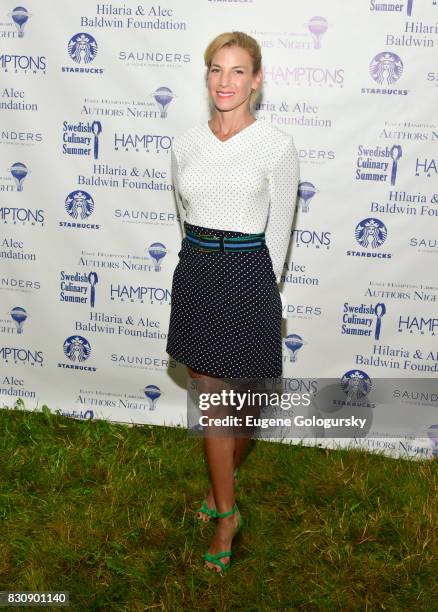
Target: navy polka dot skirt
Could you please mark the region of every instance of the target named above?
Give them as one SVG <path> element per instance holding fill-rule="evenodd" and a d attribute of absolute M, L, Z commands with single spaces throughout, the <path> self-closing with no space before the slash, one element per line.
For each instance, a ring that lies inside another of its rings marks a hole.
<path fill-rule="evenodd" d="M 183 239 L 172 281 L 170 318 L 166 351 L 171 357 L 198 372 L 225 378 L 276 378 L 282 376 L 282 340 L 281 336 L 282 304 L 268 248 L 265 243 L 260 250 L 251 252 L 201 252 Z M 241 232 L 208 228 L 184 222 L 187 230 L 197 233 L 230 237 L 248 235 Z"/>

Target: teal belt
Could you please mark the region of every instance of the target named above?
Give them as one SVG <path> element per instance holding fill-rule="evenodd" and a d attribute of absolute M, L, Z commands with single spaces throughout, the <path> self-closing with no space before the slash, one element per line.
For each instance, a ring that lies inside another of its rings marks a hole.
<path fill-rule="evenodd" d="M 265 233 L 252 234 L 248 234 L 244 236 L 230 237 L 218 236 L 202 234 L 195 234 L 186 230 L 186 238 L 190 245 L 204 252 L 248 252 L 260 250 L 265 243 Z"/>

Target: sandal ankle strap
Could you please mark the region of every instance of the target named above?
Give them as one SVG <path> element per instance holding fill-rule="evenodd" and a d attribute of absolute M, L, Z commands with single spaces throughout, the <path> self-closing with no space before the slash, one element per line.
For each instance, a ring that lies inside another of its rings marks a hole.
<path fill-rule="evenodd" d="M 237 504 L 235 503 L 232 508 L 231 511 L 227 511 L 222 513 L 220 513 L 216 511 L 216 517 L 219 518 L 224 518 L 232 515 L 236 513 L 238 510 Z"/>

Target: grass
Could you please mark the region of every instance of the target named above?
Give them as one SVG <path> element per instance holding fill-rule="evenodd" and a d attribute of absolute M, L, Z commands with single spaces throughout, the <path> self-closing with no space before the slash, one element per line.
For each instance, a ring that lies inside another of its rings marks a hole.
<path fill-rule="evenodd" d="M 242 610 L 387 610 L 437 610 L 436 573 L 437 461 L 405 461 L 359 450 L 329 450 L 257 441 L 241 469 L 237 497 L 244 521 L 242 535 L 234 542 L 234 565 L 224 577 L 204 573 L 201 558 L 209 543 L 213 526 L 195 524 L 194 510 L 209 486 L 200 438 L 189 438 L 184 429 L 146 426 L 133 427 L 102 421 L 78 421 L 53 414 L 44 406 L 41 413 L 9 408 L 0 411 L 1 442 L 0 447 L 0 590 L 67 590 L 70 594 L 70 610 L 86 611 L 195 610 L 227 611 Z"/>

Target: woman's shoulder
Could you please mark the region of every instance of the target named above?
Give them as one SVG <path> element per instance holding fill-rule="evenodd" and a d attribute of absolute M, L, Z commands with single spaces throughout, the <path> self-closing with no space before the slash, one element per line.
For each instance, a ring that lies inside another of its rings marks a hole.
<path fill-rule="evenodd" d="M 261 133 L 273 143 L 278 144 L 281 146 L 285 146 L 293 140 L 293 136 L 291 134 L 287 133 L 275 126 L 265 120 L 260 119 L 256 120 L 259 125 L 259 129 Z"/>
<path fill-rule="evenodd" d="M 259 141 L 256 146 L 261 149 L 266 159 L 273 165 L 286 154 L 294 156 L 296 152 L 293 135 L 292 135 L 281 130 L 277 127 L 263 120 L 258 119 L 256 123 L 259 123 L 258 132 Z"/>

